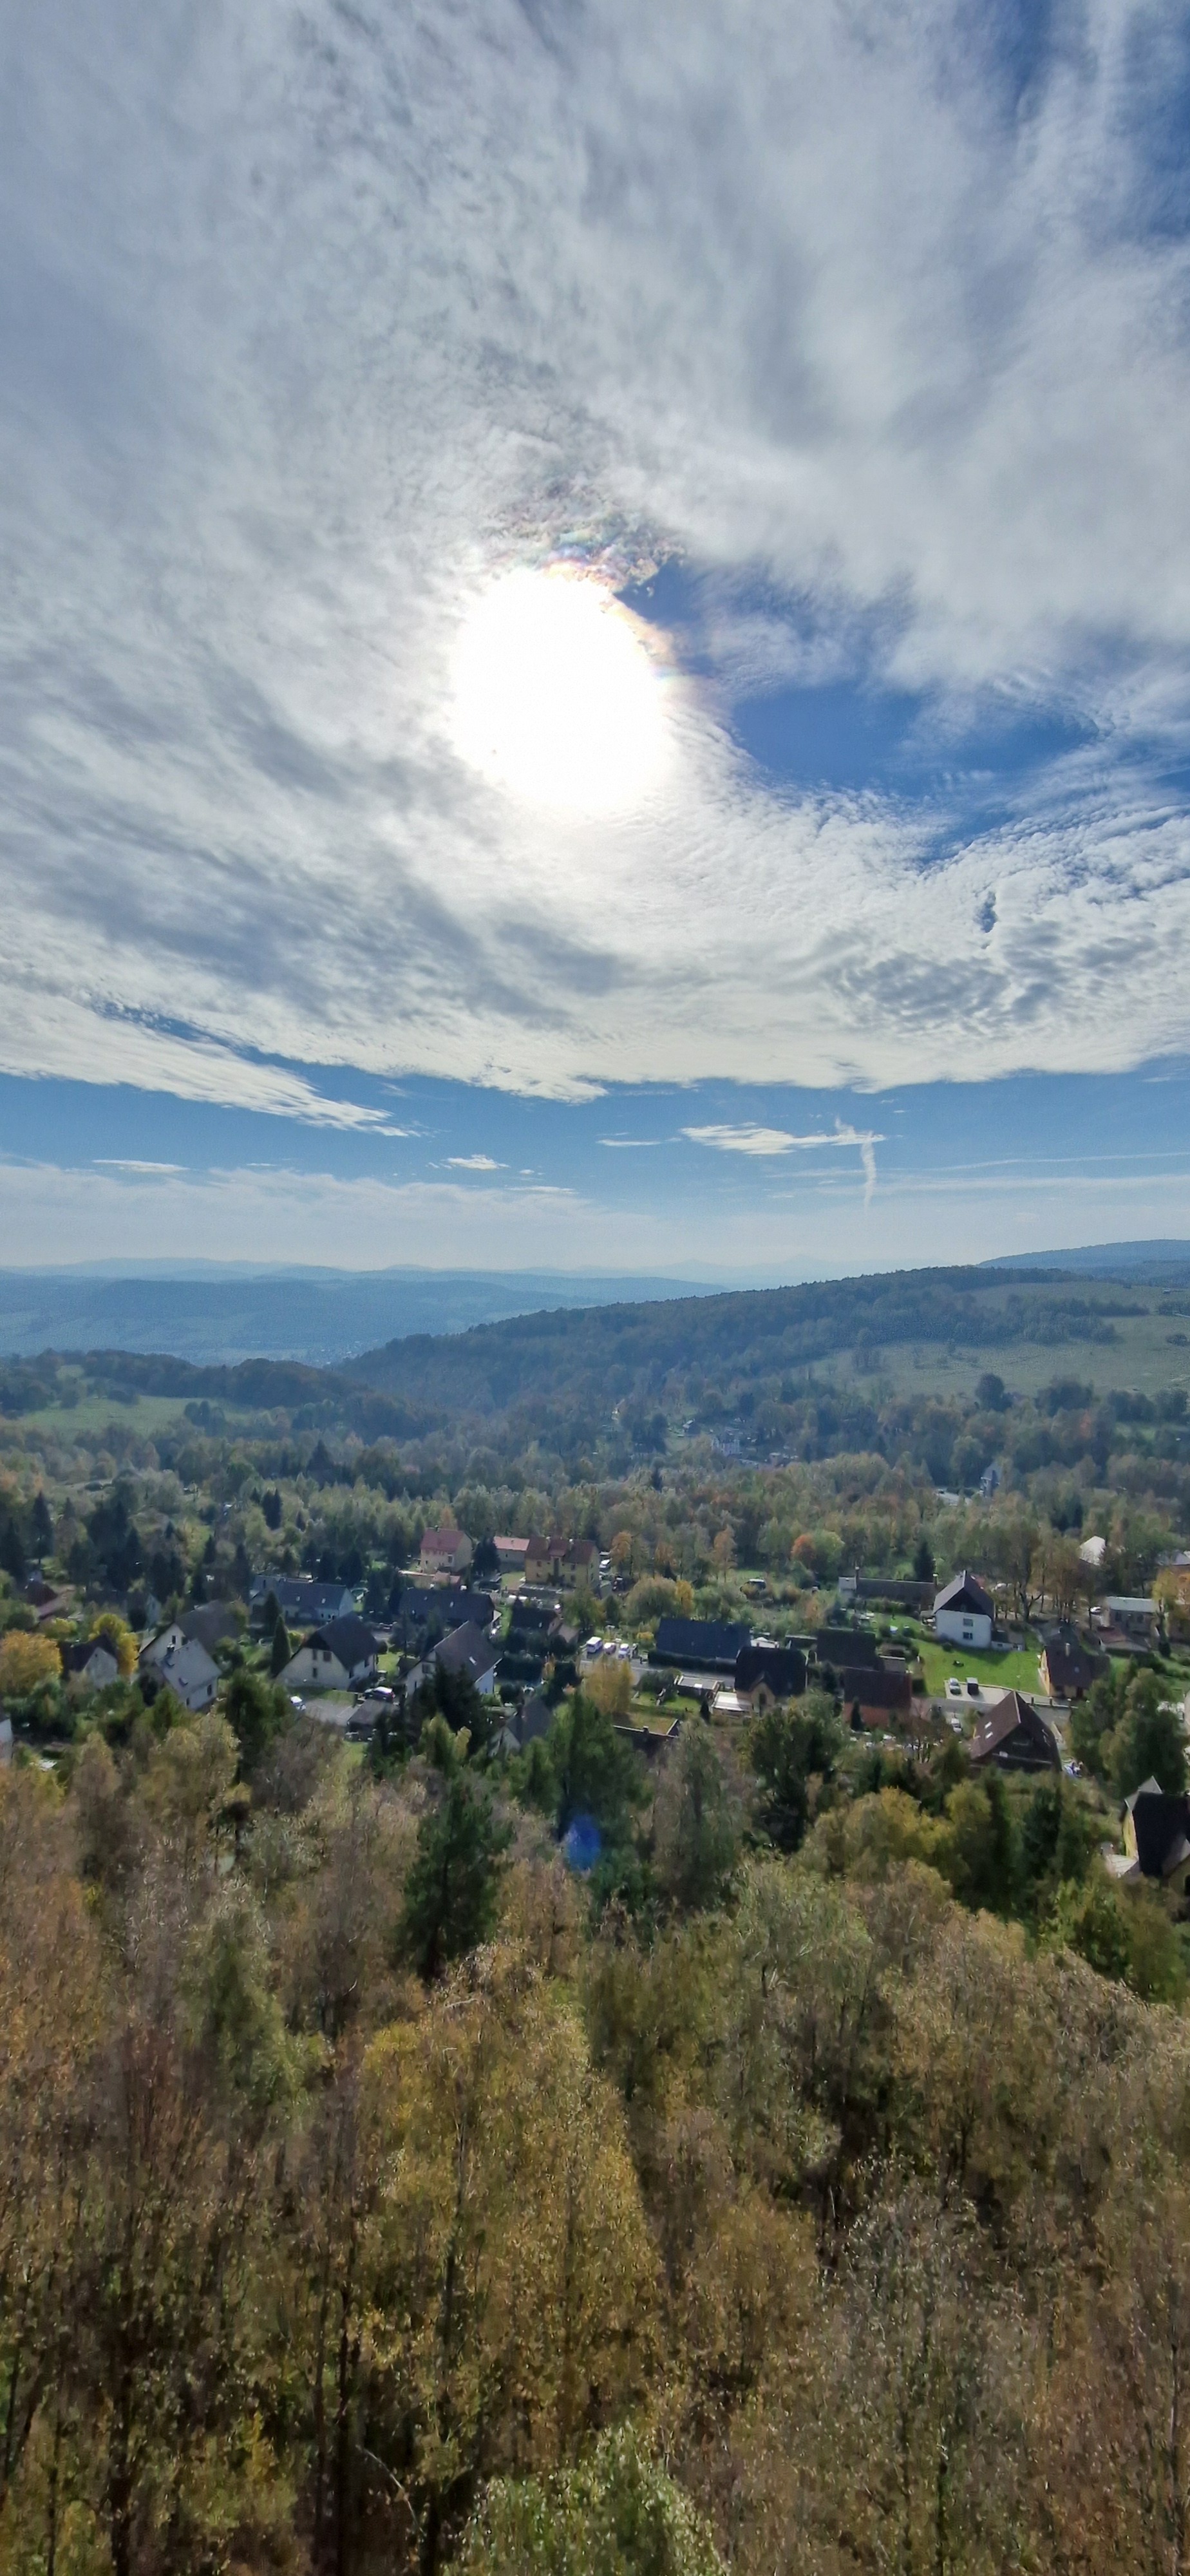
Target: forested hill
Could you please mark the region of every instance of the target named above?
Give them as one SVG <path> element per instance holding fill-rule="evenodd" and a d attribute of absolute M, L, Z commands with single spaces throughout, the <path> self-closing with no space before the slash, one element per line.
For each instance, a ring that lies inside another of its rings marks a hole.
<path fill-rule="evenodd" d="M 521 1316 L 451 1336 L 410 1336 L 351 1361 L 348 1371 L 372 1388 L 440 1411 L 499 1412 L 519 1403 L 574 1403 L 681 1395 L 694 1408 L 706 1387 L 727 1391 L 766 1379 L 785 1380 L 846 1352 L 867 1363 L 896 1346 L 926 1344 L 974 1354 L 1003 1353 L 1022 1345 L 1111 1344 L 1119 1319 L 1148 1313 L 1144 1291 L 1036 1272 L 996 1272 L 971 1266 L 877 1275 L 787 1288 Z"/>

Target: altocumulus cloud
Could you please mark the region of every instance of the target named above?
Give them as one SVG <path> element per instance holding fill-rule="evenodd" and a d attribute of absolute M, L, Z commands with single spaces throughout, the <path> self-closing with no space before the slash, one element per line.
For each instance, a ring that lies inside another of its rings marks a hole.
<path fill-rule="evenodd" d="M 48 0 L 16 26 L 0 159 L 5 238 L 0 526 L 20 576 L 4 595 L 5 1064 L 349 1118 L 261 1060 L 433 1072 L 571 1096 L 611 1078 L 885 1082 L 1055 1065 L 1105 1068 L 1187 1043 L 1188 835 L 1176 774 L 1190 747 L 1190 488 L 1185 473 L 1189 216 L 1157 127 L 1184 58 L 1185 16 L 1109 0 L 1001 18 L 958 5 L 701 0 L 651 18 L 625 0 L 471 0 L 360 12 L 263 0 L 196 15 L 186 0 Z M 451 670 L 462 616 L 498 571 L 565 549 L 625 576 L 678 555 L 711 585 L 706 666 L 669 692 L 674 759 L 634 813 L 599 822 L 542 814 L 483 781 L 453 749 Z M 915 795 L 767 784 L 732 736 L 732 692 L 853 673 L 923 703 L 940 749 L 936 783 Z M 945 742 L 976 702 L 1021 719 L 1061 709 L 1073 742 L 967 814 L 947 803 Z"/>

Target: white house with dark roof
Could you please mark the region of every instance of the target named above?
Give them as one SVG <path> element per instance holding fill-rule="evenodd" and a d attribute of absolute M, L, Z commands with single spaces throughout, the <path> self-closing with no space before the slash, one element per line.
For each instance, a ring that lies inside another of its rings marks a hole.
<path fill-rule="evenodd" d="M 978 1649 L 990 1647 L 994 1626 L 995 1611 L 992 1597 L 977 1579 L 965 1569 L 939 1590 L 934 1600 L 934 1624 L 937 1637 Z"/>
<path fill-rule="evenodd" d="M 297 1689 L 334 1690 L 362 1687 L 375 1678 L 378 1662 L 378 1648 L 374 1631 L 357 1616 L 337 1618 L 308 1634 L 283 1669 L 279 1679 L 289 1692 Z"/>

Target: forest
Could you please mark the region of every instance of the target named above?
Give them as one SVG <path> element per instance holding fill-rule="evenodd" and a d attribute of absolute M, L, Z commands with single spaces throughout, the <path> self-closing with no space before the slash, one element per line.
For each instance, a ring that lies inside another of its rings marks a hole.
<path fill-rule="evenodd" d="M 743 1764 L 697 1728 L 661 1775 L 633 1772 L 596 1707 L 572 1701 L 533 1776 L 489 1776 L 462 1729 L 435 1712 L 411 1761 L 357 1762 L 315 1725 L 247 1711 L 227 1716 L 90 1733 L 57 1777 L 18 1766 L 0 1784 L 5 2010 L 0 2041 L 0 2568 L 59 2576 L 207 2576 L 207 2571 L 646 2571 L 1107 2569 L 1181 2566 L 1190 2477 L 1184 2381 L 1189 2265 L 1190 2040 L 1178 2003 L 1142 1999 L 1161 1983 L 1158 1909 L 1148 1966 L 1091 1965 L 1069 1940 L 1078 1826 L 1027 1804 L 978 1831 L 960 1807 L 974 1787 L 831 1786 L 830 1718 L 813 1709 L 800 1848 L 773 1742 Z M 594 1810 L 618 1868 L 587 1878 L 566 1865 L 567 1823 Z"/>

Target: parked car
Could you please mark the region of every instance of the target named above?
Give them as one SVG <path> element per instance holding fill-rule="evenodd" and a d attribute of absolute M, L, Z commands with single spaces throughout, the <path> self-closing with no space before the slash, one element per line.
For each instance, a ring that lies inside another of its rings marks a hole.
<path fill-rule="evenodd" d="M 950 1676 L 946 1682 L 946 1695 L 953 1698 L 961 1698 L 964 1694 L 964 1688 L 961 1679 L 956 1676 Z"/>
<path fill-rule="evenodd" d="M 595 1659 L 604 1652 L 604 1640 L 598 1636 L 591 1636 L 585 1641 L 584 1652 L 588 1658 Z"/>

